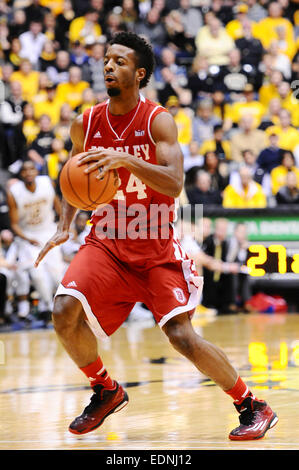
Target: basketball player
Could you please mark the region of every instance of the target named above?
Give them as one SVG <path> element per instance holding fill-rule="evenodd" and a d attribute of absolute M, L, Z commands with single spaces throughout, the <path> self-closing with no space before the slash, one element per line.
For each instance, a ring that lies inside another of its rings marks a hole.
<path fill-rule="evenodd" d="M 56 231 L 55 212 L 60 213 L 60 201 L 56 194 L 52 182 L 47 175 L 40 176 L 32 160 L 23 162 L 20 172 L 20 180 L 10 185 L 7 194 L 11 227 L 16 236 L 15 240 L 18 247 L 18 268 L 23 274 L 22 291 L 22 317 L 26 317 L 29 312 L 28 296 L 30 287 L 30 276 L 34 286 L 40 296 L 42 308 L 41 313 L 45 315 L 53 309 L 53 295 L 65 271 L 60 247 L 55 249 L 50 257 L 35 270 L 33 264 L 41 248 Z"/>
<path fill-rule="evenodd" d="M 97 210 L 92 217 L 93 225 L 85 243 L 71 263 L 56 294 L 52 318 L 55 330 L 69 355 L 89 380 L 94 393 L 88 406 L 70 425 L 69 430 L 75 434 L 83 434 L 98 428 L 108 415 L 123 408 L 128 403 L 128 395 L 118 383 L 110 377 L 98 353 L 96 335 L 111 335 L 125 320 L 137 301 L 143 302 L 152 312 L 157 322 L 174 348 L 191 361 L 202 373 L 210 378 L 231 396 L 240 415 L 240 425 L 230 433 L 230 438 L 240 440 L 261 438 L 277 421 L 276 415 L 266 403 L 255 398 L 222 351 L 196 334 L 190 320 L 197 304 L 202 284 L 191 261 L 182 249 L 170 227 L 168 240 L 160 236 L 155 238 L 111 237 L 97 237 L 97 230 L 101 223 L 101 216 Z M 117 213 L 118 203 L 123 210 L 137 203 L 146 208 L 149 216 L 153 204 L 166 204 L 170 209 L 183 188 L 183 169 L 182 154 L 177 139 L 177 129 L 172 117 L 164 108 L 143 98 L 139 90 L 148 83 L 154 64 L 152 49 L 143 39 L 132 33 L 120 33 L 111 40 L 104 58 L 104 76 L 109 100 L 86 111 L 75 119 L 70 132 L 73 145 L 72 155 L 87 151 L 87 155 L 81 157 L 81 163 L 90 162 L 88 172 L 97 171 L 101 168 L 100 178 L 109 170 L 117 168 L 121 184 L 115 200 L 111 204 Z M 67 240 L 70 224 L 77 210 L 64 201 L 57 232 L 42 249 L 36 261 L 36 267 L 49 250 Z M 145 227 L 148 231 L 151 221 L 148 216 Z M 157 228 L 160 235 L 162 225 Z"/>

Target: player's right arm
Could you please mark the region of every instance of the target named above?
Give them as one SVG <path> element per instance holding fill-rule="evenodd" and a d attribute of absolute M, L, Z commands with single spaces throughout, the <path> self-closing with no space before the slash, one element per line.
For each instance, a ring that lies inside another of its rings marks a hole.
<path fill-rule="evenodd" d="M 62 198 L 61 205 L 61 211 L 56 233 L 54 235 L 46 244 L 40 252 L 35 262 L 35 267 L 37 267 L 41 261 L 51 249 L 63 243 L 68 240 L 69 236 L 69 232 L 71 223 L 77 211 L 77 209 L 69 204 L 64 198 Z M 83 120 L 83 116 L 79 114 L 73 122 L 70 129 L 70 137 L 72 141 L 72 146 L 71 157 L 75 155 L 84 151 L 84 139 Z"/>

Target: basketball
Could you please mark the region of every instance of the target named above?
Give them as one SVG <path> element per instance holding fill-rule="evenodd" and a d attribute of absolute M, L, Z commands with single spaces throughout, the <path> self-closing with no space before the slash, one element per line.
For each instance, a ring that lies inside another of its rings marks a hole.
<path fill-rule="evenodd" d="M 114 169 L 107 172 L 101 180 L 96 178 L 99 174 L 99 170 L 86 174 L 84 171 L 91 163 L 84 164 L 79 166 L 77 164 L 79 157 L 87 155 L 87 152 L 82 152 L 69 159 L 62 169 L 60 176 L 60 188 L 63 196 L 69 204 L 81 210 L 89 211 L 94 210 L 100 206 L 107 204 L 112 200 L 115 195 L 119 185 L 118 172 Z"/>

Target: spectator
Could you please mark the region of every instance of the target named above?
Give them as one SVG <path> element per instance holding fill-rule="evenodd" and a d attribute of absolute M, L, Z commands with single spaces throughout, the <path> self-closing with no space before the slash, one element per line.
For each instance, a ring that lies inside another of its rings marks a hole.
<path fill-rule="evenodd" d="M 34 107 L 32 103 L 29 102 L 25 104 L 23 111 L 23 118 L 22 131 L 26 140 L 26 142 L 27 146 L 31 144 L 38 134 L 40 129 L 34 115 Z"/>
<path fill-rule="evenodd" d="M 2 67 L 2 78 L 1 76 L 2 85 L 4 88 L 4 100 L 6 100 L 10 98 L 11 92 L 11 86 L 10 81 L 11 83 L 11 77 L 13 72 L 13 68 L 12 64 L 8 63 L 5 63 Z"/>
<path fill-rule="evenodd" d="M 281 109 L 279 116 L 280 121 L 278 125 L 268 127 L 265 132 L 269 135 L 274 132 L 279 136 L 279 141 L 278 145 L 283 149 L 293 151 L 299 143 L 299 131 L 291 125 L 291 115 L 289 111 L 285 109 Z"/>
<path fill-rule="evenodd" d="M 0 230 L 7 229 L 11 228 L 10 227 L 10 222 L 9 218 L 7 200 L 5 188 L 0 184 Z M 0 167 L 1 169 L 1 164 Z"/>
<path fill-rule="evenodd" d="M 47 41 L 50 41 L 57 46 L 59 45 L 56 41 L 56 16 L 52 13 L 50 12 L 45 14 L 43 24 L 43 31 L 47 39 Z"/>
<path fill-rule="evenodd" d="M 257 38 L 253 36 L 251 22 L 247 21 L 243 23 L 243 34 L 235 41 L 236 47 L 240 50 L 241 54 L 241 65 L 251 65 L 257 72 L 260 62 L 262 61 L 262 57 L 264 50 L 261 41 Z"/>
<path fill-rule="evenodd" d="M 218 65 L 220 66 L 229 64 L 229 52 L 235 47 L 233 39 L 229 36 L 225 29 L 221 24 L 217 17 L 215 17 L 210 20 L 209 24 L 201 28 L 198 33 L 196 37 L 196 43 L 197 53 L 207 58 L 209 65 Z"/>
<path fill-rule="evenodd" d="M 46 161 L 45 159 L 48 154 L 51 153 L 52 147 L 52 143 L 55 137 L 53 132 L 53 128 L 50 117 L 46 114 L 44 114 L 40 117 L 39 122 L 40 131 L 36 138 L 32 143 L 28 150 L 28 157 L 34 162 L 36 167 L 41 174 L 47 174 Z"/>
<path fill-rule="evenodd" d="M 59 48 L 63 50 L 67 49 L 69 43 L 68 34 L 69 28 L 71 23 L 75 16 L 75 13 L 72 4 L 71 0 L 64 0 L 63 5 L 63 11 L 57 15 L 56 20 L 56 26 L 55 37 L 60 46 Z"/>
<path fill-rule="evenodd" d="M 90 88 L 86 88 L 82 93 L 82 101 L 81 105 L 77 108 L 75 110 L 76 113 L 79 114 L 83 114 L 86 109 L 90 108 L 95 105 L 96 105 L 96 100 L 95 95 L 92 89 Z"/>
<path fill-rule="evenodd" d="M 257 156 L 250 150 L 245 150 L 242 152 L 243 158 L 243 162 L 236 165 L 234 169 L 230 167 L 229 184 L 233 186 L 239 186 L 241 181 L 240 176 L 240 170 L 242 166 L 246 165 L 246 167 L 250 169 L 253 180 L 261 185 L 265 194 L 267 197 L 272 195 L 269 174 L 265 174 L 262 168 L 259 167 L 257 163 Z"/>
<path fill-rule="evenodd" d="M 220 160 L 231 160 L 231 148 L 230 141 L 224 139 L 224 133 L 222 124 L 216 124 L 213 129 L 213 138 L 210 140 L 205 140 L 200 148 L 200 154 L 203 155 L 209 151 L 215 152 L 219 159 Z"/>
<path fill-rule="evenodd" d="M 267 49 L 272 41 L 278 38 L 277 33 L 277 26 L 285 26 L 286 30 L 286 36 L 287 40 L 292 40 L 294 36 L 294 31 L 292 23 L 287 19 L 283 17 L 283 8 L 279 2 L 275 1 L 269 3 L 268 8 L 268 16 L 260 21 L 258 25 L 258 36 L 262 43 L 265 49 Z"/>
<path fill-rule="evenodd" d="M 279 25 L 281 26 L 277 26 L 276 30 L 278 38 L 277 37 L 278 44 L 278 48 L 281 53 L 287 56 L 290 61 L 292 61 L 296 53 L 297 49 L 295 39 L 291 37 L 288 40 L 287 38 L 285 25 Z"/>
<path fill-rule="evenodd" d="M 281 71 L 277 70 L 273 70 L 272 69 L 269 77 L 268 82 L 264 83 L 259 90 L 259 101 L 267 108 L 270 102 L 273 98 L 279 97 L 278 87 L 283 80 L 283 75 Z"/>
<path fill-rule="evenodd" d="M 13 38 L 11 41 L 11 45 L 9 51 L 6 51 L 6 60 L 12 65 L 14 70 L 18 70 L 22 59 L 20 53 L 21 55 L 21 44 L 19 38 Z"/>
<path fill-rule="evenodd" d="M 247 0 L 247 4 L 249 8 L 248 13 L 248 18 L 252 21 L 256 22 L 257 23 L 263 19 L 267 17 L 267 10 L 262 6 L 258 0 Z"/>
<path fill-rule="evenodd" d="M 38 69 L 43 72 L 46 72 L 49 67 L 55 66 L 56 57 L 56 53 L 55 48 L 53 41 L 49 40 L 47 40 L 44 45 L 40 56 L 39 61 Z"/>
<path fill-rule="evenodd" d="M 48 82 L 46 89 L 46 100 L 35 103 L 34 108 L 34 115 L 37 120 L 43 115 L 46 114 L 50 117 L 52 126 L 54 126 L 58 123 L 60 114 L 60 110 L 62 105 L 62 101 L 58 98 L 56 90 L 56 86 L 53 82 Z"/>
<path fill-rule="evenodd" d="M 178 10 L 173 9 L 166 16 L 164 21 L 167 34 L 166 43 L 169 43 L 178 50 L 178 54 L 182 57 L 193 57 L 195 52 L 195 45 L 194 38 L 189 36 L 186 32 L 184 28 L 184 23 L 183 18 Z"/>
<path fill-rule="evenodd" d="M 218 314 L 232 313 L 231 306 L 233 302 L 232 277 L 231 273 L 225 273 L 220 270 L 221 269 L 212 271 L 205 268 L 203 270 L 204 282 L 202 296 L 202 305 L 207 308 L 213 308 L 217 310 Z M 228 243 L 227 239 L 228 233 L 228 223 L 227 219 L 216 219 L 214 233 L 206 237 L 202 245 L 204 253 L 223 263 L 227 262 Z"/>
<path fill-rule="evenodd" d="M 17 38 L 28 29 L 26 23 L 26 14 L 24 10 L 20 8 L 13 10 L 13 17 L 11 21 L 9 23 L 9 37 L 11 41 L 13 38 Z"/>
<path fill-rule="evenodd" d="M 146 37 L 147 39 L 152 45 L 155 53 L 158 54 L 163 47 L 165 46 L 166 42 L 166 37 L 167 35 L 164 24 L 161 20 L 161 16 L 159 10 L 155 8 L 151 8 L 148 12 L 144 20 L 139 20 L 135 26 L 135 33 Z"/>
<path fill-rule="evenodd" d="M 125 31 L 126 31 L 126 26 L 124 22 L 123 24 L 122 18 L 120 14 L 115 13 L 112 11 L 107 15 L 105 23 L 104 32 L 108 42 L 111 40 L 114 35 L 120 32 Z"/>
<path fill-rule="evenodd" d="M 50 81 L 56 84 L 64 83 L 68 81 L 69 77 L 70 55 L 68 51 L 61 50 L 57 52 L 55 64 L 48 67 L 46 71 Z"/>
<path fill-rule="evenodd" d="M 187 82 L 187 75 L 185 67 L 177 65 L 175 52 L 169 47 L 164 47 L 161 52 L 160 57 L 160 64 L 155 70 L 155 76 L 156 86 L 160 87 L 159 86 L 161 82 L 163 87 L 163 76 L 161 76 L 161 70 L 166 67 L 167 67 L 174 76 L 177 83 L 180 87 L 186 86 Z"/>
<path fill-rule="evenodd" d="M 199 9 L 193 8 L 191 0 L 180 0 L 179 13 L 180 13 L 186 36 L 191 38 L 195 38 L 198 31 L 203 25 L 203 20 L 202 15 Z"/>
<path fill-rule="evenodd" d="M 299 204 L 299 183 L 298 174 L 294 173 L 293 171 L 289 171 L 286 176 L 286 180 L 285 185 L 281 187 L 278 191 L 276 195 L 276 200 L 277 204 Z"/>
<path fill-rule="evenodd" d="M 223 189 L 227 186 L 228 182 L 228 178 L 226 174 L 225 168 L 223 168 L 224 163 L 220 161 L 215 151 L 207 151 L 204 155 L 204 161 L 202 169 L 210 175 L 211 179 L 211 184 L 210 186 L 212 190 L 218 190 L 222 193 Z"/>
<path fill-rule="evenodd" d="M 199 152 L 199 147 L 198 142 L 192 140 L 189 145 L 189 150 L 184 157 L 184 170 L 187 174 L 189 170 L 194 168 L 199 169 L 203 164 L 203 158 L 202 154 Z"/>
<path fill-rule="evenodd" d="M 237 223 L 234 228 L 233 236 L 228 239 L 228 244 L 227 261 L 231 263 L 238 263 L 240 267 L 240 272 L 233 274 L 232 279 L 233 298 L 234 310 L 239 311 L 247 311 L 246 303 L 252 295 L 252 291 L 249 276 L 247 272 L 242 272 L 241 268 L 246 268 L 246 263 L 247 261 L 249 244 L 246 225 L 243 223 Z"/>
<path fill-rule="evenodd" d="M 242 94 L 245 100 L 236 101 L 229 107 L 227 109 L 225 117 L 224 127 L 227 131 L 234 125 L 238 124 L 243 116 L 252 116 L 253 120 L 253 127 L 257 128 L 261 123 L 263 117 L 267 109 L 257 100 L 255 98 L 254 88 L 252 84 L 248 83 L 243 87 Z"/>
<path fill-rule="evenodd" d="M 256 92 L 262 84 L 262 78 L 260 73 L 255 69 L 251 65 L 247 64 L 243 66 L 241 62 L 241 53 L 239 49 L 235 48 L 229 54 L 229 65 L 222 67 L 222 74 L 224 85 L 224 90 L 227 95 L 227 100 L 232 101 L 236 101 L 242 99 L 242 94 L 244 90 L 245 86 L 251 85 Z"/>
<path fill-rule="evenodd" d="M 39 82 L 39 72 L 33 69 L 31 62 L 27 59 L 22 59 L 21 61 L 19 70 L 14 72 L 11 76 L 11 80 L 20 82 L 22 86 L 22 96 L 25 101 L 32 101 L 38 90 Z"/>
<path fill-rule="evenodd" d="M 62 102 L 68 103 L 73 110 L 78 106 L 82 105 L 82 93 L 85 89 L 89 87 L 88 82 L 82 80 L 82 72 L 80 68 L 76 66 L 72 66 L 69 70 L 69 78 L 68 82 L 58 84 L 57 89 L 57 99 Z"/>
<path fill-rule="evenodd" d="M 196 113 L 193 122 L 193 139 L 197 141 L 200 146 L 207 140 L 212 140 L 213 138 L 214 126 L 221 122 L 213 113 L 213 106 L 212 102 L 208 99 L 199 102 L 196 109 Z"/>
<path fill-rule="evenodd" d="M 282 53 L 280 49 L 279 48 L 279 44 L 278 40 L 272 40 L 272 41 L 269 46 L 268 51 L 268 55 L 270 62 L 270 64 L 273 69 L 281 71 L 281 72 L 286 80 L 289 80 L 291 77 L 291 62 L 289 58 L 286 54 Z"/>
<path fill-rule="evenodd" d="M 220 205 L 222 201 L 221 195 L 220 191 L 216 189 L 212 190 L 212 179 L 209 173 L 203 170 L 198 170 L 196 177 L 195 186 L 192 188 L 186 190 L 187 196 L 190 204 L 194 205 L 198 204 L 211 205 Z"/>
<path fill-rule="evenodd" d="M 215 91 L 215 89 L 224 89 L 221 71 L 221 68 L 216 66 L 209 66 L 207 58 L 199 55 L 197 55 L 194 59 L 192 63 L 191 69 L 189 70 L 187 87 L 191 90 L 193 99 L 195 102 L 200 99 L 205 98 Z"/>
<path fill-rule="evenodd" d="M 42 22 L 35 20 L 30 20 L 29 30 L 21 34 L 19 38 L 21 45 L 20 57 L 29 59 L 29 60 L 33 67 L 37 67 L 39 58 L 41 54 L 44 44 L 47 38 L 43 32 L 42 34 Z"/>
<path fill-rule="evenodd" d="M 295 162 L 295 158 L 292 152 L 286 150 L 282 152 L 281 157 L 280 164 L 273 169 L 270 174 L 271 178 L 271 183 L 272 191 L 273 195 L 276 195 L 280 188 L 286 185 L 286 179 L 288 172 L 292 172 L 296 175 L 299 183 L 299 168 L 297 168 Z"/>
<path fill-rule="evenodd" d="M 235 18 L 229 22 L 226 26 L 226 31 L 232 38 L 235 41 L 244 36 L 244 24 L 250 24 L 253 35 L 255 35 L 256 24 L 249 20 L 248 13 L 248 6 L 244 3 L 242 3 L 234 7 Z"/>
<path fill-rule="evenodd" d="M 75 66 L 81 67 L 88 62 L 89 57 L 86 46 L 81 42 L 80 41 L 76 41 L 70 45 L 70 56 L 71 64 Z"/>
<path fill-rule="evenodd" d="M 77 41 L 81 42 L 85 44 L 97 41 L 102 34 L 102 29 L 98 22 L 99 18 L 99 14 L 98 11 L 91 7 L 89 7 L 83 16 L 78 17 L 74 18 L 70 24 L 69 31 L 69 42 L 74 43 Z"/>
<path fill-rule="evenodd" d="M 265 208 L 267 205 L 267 200 L 261 185 L 257 183 L 253 180 L 251 168 L 244 165 L 239 169 L 240 177 L 240 181 L 235 181 L 234 185 L 230 184 L 224 189 L 223 194 L 223 207 L 226 208 L 242 209 L 249 208 Z"/>
<path fill-rule="evenodd" d="M 122 22 L 123 23 L 125 24 L 128 31 L 134 31 L 134 26 L 138 19 L 139 15 L 137 4 L 138 3 L 133 0 L 122 0 L 122 10 L 121 14 Z"/>
<path fill-rule="evenodd" d="M 91 87 L 101 102 L 101 97 L 107 96 L 104 78 L 103 72 L 104 68 L 103 60 L 105 51 L 105 43 L 94 43 L 91 48 L 91 52 L 88 60 L 82 67 L 82 79 L 90 84 Z"/>
<path fill-rule="evenodd" d="M 181 146 L 184 155 L 187 155 L 188 151 L 188 147 L 192 139 L 192 121 L 190 117 L 184 110 L 180 105 L 179 99 L 175 96 L 170 96 L 165 105 L 168 110 L 173 117 L 178 129 L 178 141 Z"/>
<path fill-rule="evenodd" d="M 55 137 L 64 141 L 64 146 L 66 150 L 70 151 L 72 147 L 72 143 L 71 142 L 69 133 L 72 121 L 73 121 L 73 112 L 69 104 L 65 103 L 66 104 L 62 104 L 60 111 L 60 116 L 58 124 L 55 126 L 53 130 L 55 134 Z"/>
<path fill-rule="evenodd" d="M 59 174 L 69 155 L 68 151 L 64 147 L 64 140 L 56 138 L 52 142 L 52 152 L 46 155 L 47 165 L 47 173 L 51 179 L 57 183 Z"/>
<path fill-rule="evenodd" d="M 269 144 L 266 148 L 262 150 L 258 156 L 257 161 L 258 168 L 262 169 L 263 173 L 270 174 L 272 170 L 280 164 L 281 160 L 281 155 L 282 151 L 278 144 L 279 139 L 277 134 L 273 132 L 269 136 Z"/>
<path fill-rule="evenodd" d="M 279 115 L 282 108 L 281 105 L 281 100 L 277 97 L 272 99 L 271 100 L 267 108 L 265 108 L 266 112 L 262 118 L 261 125 L 260 123 L 259 129 L 264 130 L 265 130 L 269 127 L 274 125 L 278 125 L 280 121 Z"/>
<path fill-rule="evenodd" d="M 248 114 L 244 114 L 239 123 L 239 130 L 234 133 L 231 138 L 231 155 L 233 161 L 241 162 L 243 161 L 242 152 L 247 149 L 251 150 L 256 156 L 266 147 L 267 143 L 267 137 L 264 131 L 254 128 L 254 119 L 252 115 Z"/>
<path fill-rule="evenodd" d="M 40 0 L 32 0 L 30 5 L 26 7 L 25 8 L 24 10 L 26 17 L 27 28 L 30 27 L 30 22 L 33 21 L 37 22 L 42 23 L 44 18 L 45 14 L 50 12 L 50 9 L 40 4 Z"/>
<path fill-rule="evenodd" d="M 22 87 L 19 82 L 11 81 L 11 97 L 0 104 L 0 122 L 2 126 L 2 130 L 0 137 L 2 141 L 0 147 L 0 152 L 2 152 L 2 167 L 7 170 L 13 163 L 23 158 L 25 142 L 25 138 L 22 132 L 23 109 L 26 103 L 23 99 L 22 94 Z"/>
<path fill-rule="evenodd" d="M 5 18 L 1 18 L 0 25 L 0 59 L 4 58 L 10 48 L 9 35 L 9 31 L 6 19 Z"/>

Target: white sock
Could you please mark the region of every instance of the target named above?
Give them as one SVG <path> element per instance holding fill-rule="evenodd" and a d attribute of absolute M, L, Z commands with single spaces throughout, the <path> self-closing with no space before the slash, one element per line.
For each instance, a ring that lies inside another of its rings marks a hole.
<path fill-rule="evenodd" d="M 18 315 L 23 318 L 24 318 L 28 315 L 30 308 L 29 301 L 27 300 L 21 300 L 23 301 L 19 301 L 18 306 Z"/>

